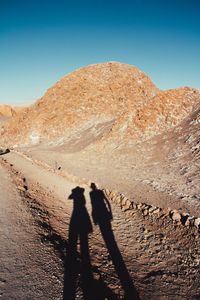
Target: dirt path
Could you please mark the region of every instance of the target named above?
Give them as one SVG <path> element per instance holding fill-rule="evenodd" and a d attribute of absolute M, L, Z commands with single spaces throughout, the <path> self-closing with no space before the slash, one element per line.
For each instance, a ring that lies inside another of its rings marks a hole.
<path fill-rule="evenodd" d="M 125 155 L 113 152 L 108 153 L 93 151 L 93 149 L 71 153 L 66 153 L 53 151 L 50 147 L 45 149 L 45 148 L 34 147 L 20 149 L 24 154 L 33 159 L 47 163 L 53 169 L 60 167 L 62 171 L 72 174 L 78 177 L 84 178 L 89 181 L 94 181 L 111 190 L 116 190 L 129 198 L 139 202 L 143 202 L 163 208 L 169 207 L 172 209 L 177 209 L 181 211 L 198 217 L 200 214 L 200 201 L 198 201 L 199 190 L 198 188 L 199 184 L 197 179 L 196 184 L 189 185 L 185 177 L 180 175 L 178 171 L 172 168 L 171 163 L 151 161 L 149 152 L 145 149 L 140 148 L 136 151 L 129 152 Z M 196 194 L 196 198 L 191 196 L 192 189 Z M 195 178 L 198 179 L 198 175 L 196 172 Z M 192 165 L 189 169 L 193 170 Z M 143 156 L 141 157 L 141 151 Z"/>
<path fill-rule="evenodd" d="M 46 247 L 40 242 L 40 238 L 36 230 L 33 218 L 19 195 L 8 173 L 0 165 L 0 188 L 1 192 L 0 197 L 0 298 L 5 300 L 16 299 L 56 299 L 57 295 L 61 288 L 62 284 L 62 278 L 59 278 L 59 274 L 58 270 L 61 265 L 58 259 L 55 255 L 52 249 Z M 50 289 L 53 285 L 54 289 Z"/>
<path fill-rule="evenodd" d="M 64 291 L 65 299 L 74 299 L 74 293 L 77 299 L 122 299 L 161 299 L 199 299 L 200 295 L 199 253 L 200 245 L 199 240 L 193 233 L 191 229 L 176 227 L 168 220 L 161 219 L 153 222 L 145 218 L 137 212 L 133 217 L 123 213 L 120 208 L 111 203 L 113 219 L 112 221 L 107 217 L 97 221 L 97 226 L 92 221 L 92 209 L 89 194 L 90 190 L 83 184 L 86 201 L 86 209 L 81 204 L 78 208 L 73 205 L 77 196 L 76 191 L 71 192 L 78 184 L 72 181 L 67 180 L 55 173 L 51 172 L 16 154 L 11 153 L 3 157 L 12 165 L 12 169 L 22 174 L 17 176 L 25 177 L 28 190 L 24 192 L 24 196 L 27 200 L 27 204 L 34 212 L 34 216 L 39 226 L 45 229 L 41 238 L 44 254 L 41 261 L 45 261 L 47 256 L 46 251 L 52 251 L 53 247 L 65 263 L 63 272 L 57 268 L 57 276 L 64 276 Z M 56 297 L 47 299 L 62 299 L 63 286 Z M 101 216 L 105 216 L 104 209 L 100 208 Z M 77 233 L 81 239 L 77 245 Z M 46 271 L 50 279 L 51 270 Z M 66 199 L 72 193 L 71 201 Z M 43 277 L 38 272 L 41 283 Z M 82 198 L 79 190 L 78 199 Z M 93 227 L 93 232 L 89 234 L 91 227 Z M 55 290 L 53 283 L 51 291 Z M 33 240 L 37 240 L 32 233 Z M 28 299 L 26 298 L 21 297 L 17 299 Z M 73 286 L 76 280 L 77 285 Z M 79 228 L 78 234 L 76 228 Z"/>

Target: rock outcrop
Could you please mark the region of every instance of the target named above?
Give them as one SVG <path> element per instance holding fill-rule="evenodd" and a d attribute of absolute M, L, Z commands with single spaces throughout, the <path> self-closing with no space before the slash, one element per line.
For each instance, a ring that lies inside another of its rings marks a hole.
<path fill-rule="evenodd" d="M 15 110 L 12 106 L 8 105 L 0 105 L 0 117 L 14 117 L 12 116 L 16 115 L 16 111 Z"/>
<path fill-rule="evenodd" d="M 171 128 L 180 122 L 193 110 L 193 106 L 200 102 L 200 92 L 191 88 L 183 88 L 166 91 L 160 91 L 146 75 L 134 66 L 113 62 L 87 66 L 80 69 L 66 76 L 49 89 L 47 91 L 43 97 L 30 107 L 25 109 L 15 116 L 9 123 L 5 125 L 1 135 L 4 141 L 8 141 L 12 139 L 12 142 L 19 143 L 36 144 L 41 141 L 58 140 L 69 135 L 72 129 L 79 127 L 87 128 L 86 123 L 90 128 L 95 125 L 113 121 L 112 129 L 109 133 L 109 137 L 113 138 L 118 141 L 126 141 L 131 138 L 136 139 L 146 139 L 166 130 Z"/>

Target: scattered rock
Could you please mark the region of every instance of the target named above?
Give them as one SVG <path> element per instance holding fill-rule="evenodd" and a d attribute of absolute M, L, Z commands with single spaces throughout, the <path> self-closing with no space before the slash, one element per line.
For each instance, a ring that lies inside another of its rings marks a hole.
<path fill-rule="evenodd" d="M 162 209 L 158 208 L 156 209 L 151 213 L 154 214 L 158 214 L 161 210 Z"/>
<path fill-rule="evenodd" d="M 189 216 L 189 214 L 185 213 L 184 212 L 181 216 L 181 222 L 184 226 L 185 225 Z"/>
<path fill-rule="evenodd" d="M 123 197 L 121 200 L 121 205 L 122 207 L 125 206 L 128 200 L 126 197 Z"/>
<path fill-rule="evenodd" d="M 190 216 L 192 217 L 188 217 L 185 223 L 185 226 L 190 226 L 188 227 L 194 226 L 194 220 L 195 220 L 194 216 Z"/>
<path fill-rule="evenodd" d="M 200 218 L 196 218 L 194 221 L 194 225 L 198 228 L 200 229 Z"/>
<path fill-rule="evenodd" d="M 181 215 L 177 210 L 173 210 L 171 213 L 171 217 L 173 221 L 178 222 L 182 221 L 181 220 Z"/>
<path fill-rule="evenodd" d="M 25 192 L 26 190 L 26 188 L 22 186 L 17 186 L 18 190 Z"/>
<path fill-rule="evenodd" d="M 149 213 L 151 213 L 157 209 L 157 207 L 155 206 L 151 206 L 149 209 Z"/>

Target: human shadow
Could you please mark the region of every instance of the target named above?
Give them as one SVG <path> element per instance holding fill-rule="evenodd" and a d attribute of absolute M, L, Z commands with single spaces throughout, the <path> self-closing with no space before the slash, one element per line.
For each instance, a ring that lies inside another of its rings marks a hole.
<path fill-rule="evenodd" d="M 69 199 L 73 200 L 73 210 L 71 218 L 69 227 L 68 244 L 68 252 L 65 261 L 64 286 L 63 298 L 68 300 L 75 299 L 76 293 L 77 278 L 79 273 L 81 278 L 80 279 L 81 283 L 84 297 L 84 299 L 91 299 L 91 296 L 89 294 L 89 287 L 92 281 L 92 275 L 90 257 L 89 253 L 88 236 L 92 231 L 92 224 L 89 215 L 85 206 L 86 202 L 84 195 L 84 189 L 78 186 L 74 188 L 68 198 Z M 78 239 L 80 244 L 80 256 L 77 251 Z"/>
<path fill-rule="evenodd" d="M 78 186 L 76 188 L 72 189 L 72 191 L 68 198 L 68 199 L 73 200 L 73 210 L 70 221 L 68 238 L 67 253 L 64 263 L 64 281 L 63 300 L 72 300 L 76 299 L 76 294 L 78 285 L 82 289 L 83 299 L 86 300 L 102 300 L 106 299 L 111 300 L 117 299 L 115 295 L 105 284 L 100 276 L 99 280 L 94 279 L 92 269 L 90 258 L 88 238 L 90 233 L 92 233 L 92 225 L 86 206 L 85 207 L 86 202 L 84 194 L 84 189 Z M 80 252 L 79 254 L 78 247 L 78 240 L 80 247 Z"/>
<path fill-rule="evenodd" d="M 103 238 L 110 255 L 118 277 L 120 281 L 125 294 L 124 299 L 129 300 L 139 299 L 139 296 L 134 286 L 119 249 L 112 229 L 111 222 L 113 218 L 112 213 L 111 206 L 107 198 L 102 190 L 98 189 L 94 183 L 92 183 L 91 186 L 90 196 L 92 208 L 92 216 L 94 224 L 97 225 L 98 223 Z"/>

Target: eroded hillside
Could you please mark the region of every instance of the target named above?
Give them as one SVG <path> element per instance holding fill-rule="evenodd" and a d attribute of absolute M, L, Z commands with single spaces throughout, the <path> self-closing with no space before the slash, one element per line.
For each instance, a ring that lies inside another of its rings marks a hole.
<path fill-rule="evenodd" d="M 11 106 L 9 105 L 0 105 L 0 117 L 11 117 L 15 115 L 16 113 L 15 109 Z"/>
<path fill-rule="evenodd" d="M 2 130 L 1 140 L 19 144 L 36 144 L 41 142 L 65 140 L 76 128 L 87 129 L 100 124 L 112 122 L 112 129 L 109 133 L 109 137 L 113 138 L 117 141 L 126 141 L 131 138 L 136 139 L 146 139 L 175 126 L 187 116 L 192 110 L 194 106 L 200 99 L 200 92 L 191 88 L 182 88 L 174 90 L 164 91 L 160 91 L 145 74 L 135 67 L 120 63 L 113 62 L 88 66 L 78 70 L 66 76 L 49 89 L 42 98 L 37 101 L 34 105 L 24 110 L 13 118 Z"/>
<path fill-rule="evenodd" d="M 200 91 L 187 87 L 164 91 L 159 90 L 145 74 L 135 67 L 120 63 L 112 62 L 88 66 L 78 70 L 66 76 L 49 89 L 42 98 L 33 105 L 22 110 L 1 127 L 1 143 L 7 146 L 18 146 L 18 149 L 35 159 L 44 162 L 54 168 L 58 166 L 63 170 L 92 181 L 94 179 L 98 182 L 116 189 L 120 192 L 128 193 L 131 198 L 136 190 L 145 190 L 141 197 L 145 197 L 145 202 L 156 203 L 161 206 L 170 206 L 184 209 L 193 213 L 200 212 L 199 195 L 199 127 Z M 154 193 L 147 196 L 149 188 Z M 156 201 L 156 193 L 161 193 Z"/>

